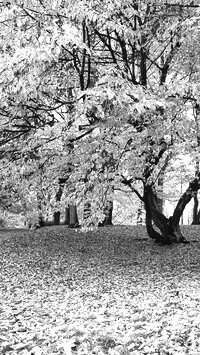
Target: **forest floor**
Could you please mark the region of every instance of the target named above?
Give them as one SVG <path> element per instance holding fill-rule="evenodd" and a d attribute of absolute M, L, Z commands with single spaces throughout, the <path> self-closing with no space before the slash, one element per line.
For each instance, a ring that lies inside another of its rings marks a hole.
<path fill-rule="evenodd" d="M 189 244 L 161 246 L 147 238 L 144 226 L 118 226 L 101 228 L 96 232 L 85 233 L 69 229 L 65 226 L 47 227 L 40 230 L 0 230 L 0 354 L 40 355 L 44 354 L 85 355 L 117 355 L 148 354 L 172 355 L 179 354 L 200 355 L 200 226 L 183 227 L 185 236 L 190 240 L 197 240 Z"/>

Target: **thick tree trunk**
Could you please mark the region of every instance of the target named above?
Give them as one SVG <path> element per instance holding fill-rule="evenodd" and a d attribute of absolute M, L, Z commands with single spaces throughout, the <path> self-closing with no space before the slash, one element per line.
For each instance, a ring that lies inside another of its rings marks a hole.
<path fill-rule="evenodd" d="M 69 204 L 65 209 L 65 218 L 64 223 L 65 225 L 69 225 L 70 223 L 70 209 Z"/>
<path fill-rule="evenodd" d="M 79 224 L 77 210 L 76 205 L 68 205 L 65 209 L 65 219 L 64 224 L 69 226 L 71 228 L 77 227 Z"/>
<path fill-rule="evenodd" d="M 145 202 L 146 216 L 146 226 L 148 235 L 154 240 L 163 244 L 170 244 L 173 242 L 180 241 L 178 237 L 176 235 L 176 230 L 178 230 L 177 226 L 173 226 L 171 222 L 171 218 L 167 219 L 161 211 L 160 212 L 160 207 L 159 205 L 157 196 L 150 185 L 145 188 L 144 200 L 145 198 L 144 204 Z"/>
<path fill-rule="evenodd" d="M 146 212 L 146 226 L 148 235 L 154 240 L 163 244 L 170 244 L 174 242 L 177 243 L 185 243 L 187 242 L 181 232 L 179 224 L 181 216 L 187 203 L 192 199 L 194 189 L 199 186 L 196 180 L 190 183 L 189 187 L 179 200 L 172 216 L 168 218 L 164 216 L 164 214 L 160 211 L 160 207 L 157 196 L 155 192 L 151 186 L 145 186 L 144 200 Z"/>
<path fill-rule="evenodd" d="M 146 212 L 146 223 L 147 231 L 150 237 L 163 244 L 171 244 L 172 242 L 181 243 L 185 243 L 187 242 L 181 232 L 179 224 L 182 214 L 186 206 L 190 201 L 194 195 L 200 188 L 200 172 L 190 184 L 186 191 L 182 195 L 179 200 L 172 216 L 167 219 L 160 210 L 160 208 L 156 194 L 152 187 L 153 186 L 146 186 L 144 193 L 144 200 Z M 159 231 L 156 230 L 153 225 L 153 221 L 157 228 Z"/>
<path fill-rule="evenodd" d="M 79 225 L 77 211 L 76 205 L 69 205 L 69 223 L 70 221 L 69 226 L 70 228 L 74 228 L 78 226 Z"/>
<path fill-rule="evenodd" d="M 54 219 L 53 225 L 59 225 L 60 223 L 60 211 L 56 211 L 54 214 L 54 216 L 53 221 Z"/>

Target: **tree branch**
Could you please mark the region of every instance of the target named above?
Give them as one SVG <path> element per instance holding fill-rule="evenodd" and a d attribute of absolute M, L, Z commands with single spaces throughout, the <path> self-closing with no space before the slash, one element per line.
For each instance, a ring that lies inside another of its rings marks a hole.
<path fill-rule="evenodd" d="M 127 178 L 123 176 L 123 173 L 121 176 L 123 180 L 121 180 L 121 184 L 122 183 L 126 186 L 128 186 L 131 190 L 131 191 L 135 193 L 142 202 L 144 202 L 144 198 L 132 185 L 133 180 L 132 178 L 128 179 Z"/>

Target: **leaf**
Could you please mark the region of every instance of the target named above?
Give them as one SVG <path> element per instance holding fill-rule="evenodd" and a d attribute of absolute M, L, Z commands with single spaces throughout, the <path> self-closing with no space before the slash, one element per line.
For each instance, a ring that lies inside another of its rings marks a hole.
<path fill-rule="evenodd" d="M 12 345 L 13 350 L 17 351 L 25 349 L 29 347 L 30 346 L 30 342 L 26 343 L 19 343 L 15 345 Z"/>
<path fill-rule="evenodd" d="M 41 355 L 42 353 L 42 351 L 40 347 L 38 346 L 36 346 L 32 348 L 29 353 L 31 355 Z"/>
<path fill-rule="evenodd" d="M 69 339 L 71 340 L 67 340 L 63 341 L 60 345 L 59 343 L 58 349 L 62 349 L 64 350 L 64 354 L 67 355 L 72 355 L 72 349 L 75 345 L 75 339 Z"/>

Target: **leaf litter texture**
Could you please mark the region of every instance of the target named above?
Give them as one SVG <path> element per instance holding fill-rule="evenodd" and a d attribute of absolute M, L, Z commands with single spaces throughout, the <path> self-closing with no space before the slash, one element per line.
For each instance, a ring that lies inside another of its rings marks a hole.
<path fill-rule="evenodd" d="M 200 354 L 200 294 L 199 277 L 200 249 L 199 226 L 184 227 L 184 234 L 191 240 L 195 239 L 196 243 L 185 245 L 159 246 L 147 237 L 144 226 L 117 226 L 101 228 L 96 232 L 83 233 L 79 230 L 71 230 L 64 226 L 48 227 L 39 230 L 1 230 L 0 235 L 0 300 L 0 350 L 2 354 L 22 354 L 26 355 L 55 354 L 77 355 L 82 354 L 109 354 L 113 355 L 142 354 Z"/>

